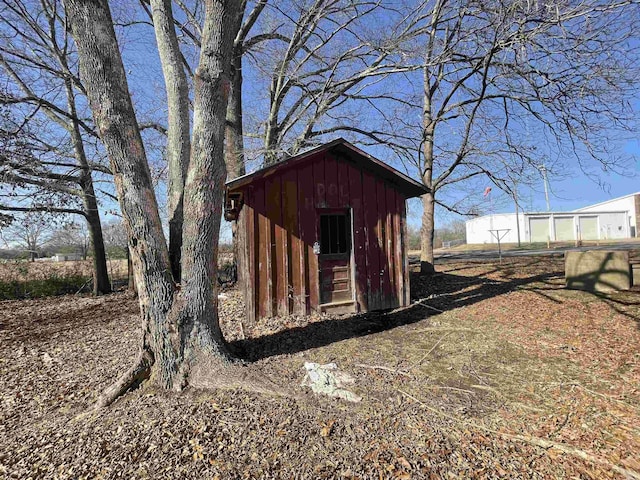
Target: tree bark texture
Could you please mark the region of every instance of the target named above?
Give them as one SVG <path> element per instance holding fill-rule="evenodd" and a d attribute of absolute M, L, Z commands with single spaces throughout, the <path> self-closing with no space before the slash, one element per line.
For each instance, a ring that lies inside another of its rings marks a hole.
<path fill-rule="evenodd" d="M 242 92 L 243 77 L 242 74 L 242 44 L 238 47 L 234 48 L 234 54 L 231 62 L 229 99 L 226 114 L 225 143 L 225 159 L 227 171 L 227 175 L 229 180 L 245 175 L 246 172 L 244 154 L 243 131 Z"/>
<path fill-rule="evenodd" d="M 69 110 L 72 119 L 70 132 L 73 144 L 76 161 L 80 169 L 80 185 L 86 220 L 88 227 L 91 245 L 93 252 L 93 295 L 110 293 L 111 289 L 108 273 L 105 248 L 99 212 L 93 182 L 92 173 L 87 159 L 79 124 L 77 118 L 76 104 L 71 80 L 66 79 L 65 86 Z M 86 249 L 84 253 L 86 258 Z"/>
<path fill-rule="evenodd" d="M 132 104 L 109 10 L 107 0 L 67 0 L 67 14 L 78 49 L 81 73 L 99 133 L 109 156 L 117 192 L 128 233 L 142 318 L 143 336 L 138 361 L 100 398 L 99 405 L 106 405 L 132 385 L 149 377 L 164 388 L 182 388 L 193 371 L 205 375 L 211 365 L 225 366 L 230 363 L 218 321 L 214 284 L 217 273 L 217 245 L 226 172 L 224 153 L 225 116 L 230 85 L 230 63 L 236 16 L 240 14 L 237 2 L 230 0 L 207 0 L 199 66 L 195 74 L 194 118 L 190 160 L 184 188 L 184 212 L 182 252 L 182 281 L 180 291 L 176 290 L 170 268 L 169 252 L 165 242 L 146 156 Z M 199 361 L 208 368 L 193 369 Z"/>
<path fill-rule="evenodd" d="M 232 60 L 230 73 L 231 81 L 226 117 L 225 140 L 225 157 L 227 172 L 227 179 L 231 180 L 246 174 L 244 152 L 242 106 L 242 42 L 234 46 L 234 52 Z M 241 226 L 245 217 L 244 213 L 245 209 L 241 209 L 237 220 L 232 222 L 232 238 L 233 256 L 237 274 L 237 280 L 243 287 L 244 270 L 247 264 L 246 259 L 244 230 Z M 246 287 L 242 291 L 246 293 Z"/>
<path fill-rule="evenodd" d="M 421 255 L 420 259 L 421 269 L 421 273 L 434 273 L 434 263 L 433 248 L 435 224 L 434 212 L 435 208 L 435 191 L 433 179 L 434 153 L 434 143 L 435 123 L 432 116 L 432 106 L 430 88 L 430 73 L 427 66 L 424 69 L 424 90 L 422 120 L 423 120 L 423 130 L 422 147 L 423 151 L 422 174 L 422 182 L 429 189 L 428 193 L 422 196 L 423 208 L 421 231 Z"/>
<path fill-rule="evenodd" d="M 113 26 L 111 15 L 106 0 L 66 0 L 67 16 L 78 51 L 80 71 L 98 131 L 109 157 L 115 184 L 129 239 L 142 318 L 143 335 L 140 358 L 152 358 L 155 380 L 162 386 L 171 387 L 176 369 L 176 355 L 169 335 L 170 329 L 167 315 L 172 305 L 175 288 L 171 274 L 168 253 L 144 148 L 128 89 L 128 85 Z"/>
<path fill-rule="evenodd" d="M 433 193 L 430 192 L 422 196 L 423 210 L 421 232 L 421 273 L 431 273 L 435 272 L 433 250 L 435 225 L 434 222 L 434 211 L 435 201 Z"/>
<path fill-rule="evenodd" d="M 191 157 L 185 187 L 185 212 L 182 257 L 183 280 L 180 295 L 181 310 L 178 314 L 178 322 L 181 326 L 181 357 L 183 369 L 187 368 L 202 354 L 215 356 L 224 362 L 229 358 L 219 326 L 214 281 L 217 275 L 218 239 L 222 211 L 224 186 L 227 174 L 224 158 L 224 140 L 227 104 L 231 85 L 230 66 L 235 34 L 234 28 L 240 11 L 238 3 L 233 0 L 208 0 L 205 5 L 205 19 L 199 63 L 195 73 L 194 115 Z"/>
<path fill-rule="evenodd" d="M 168 166 L 168 209 L 169 231 L 169 256 L 174 280 L 179 283 L 181 276 L 181 255 L 184 214 L 183 210 L 184 186 L 189 162 L 190 148 L 189 91 L 186 73 L 183 66 L 173 20 L 171 0 L 151 0 L 152 15 L 157 44 L 164 76 L 168 108 L 168 121 L 166 155 Z"/>

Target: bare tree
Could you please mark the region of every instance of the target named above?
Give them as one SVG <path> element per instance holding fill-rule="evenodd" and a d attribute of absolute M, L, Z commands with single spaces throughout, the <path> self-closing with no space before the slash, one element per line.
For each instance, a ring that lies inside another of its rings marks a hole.
<path fill-rule="evenodd" d="M 143 323 L 143 337 L 139 355 L 133 367 L 102 395 L 98 404 L 105 405 L 136 383 L 150 377 L 162 387 L 182 388 L 187 382 L 198 385 L 238 381 L 227 374 L 231 357 L 227 350 L 219 326 L 213 286 L 216 274 L 217 244 L 222 204 L 222 194 L 226 173 L 223 155 L 225 118 L 232 45 L 239 4 L 230 0 L 206 0 L 200 60 L 194 76 L 193 127 L 190 156 L 184 191 L 184 217 L 182 255 L 182 286 L 177 290 L 171 274 L 169 257 L 140 131 L 133 107 L 108 5 L 105 0 L 68 0 L 66 4 L 68 21 L 79 52 L 81 77 L 87 90 L 97 128 L 108 153 L 132 253 Z"/>
<path fill-rule="evenodd" d="M 259 156 L 267 163 L 275 161 L 284 154 L 294 154 L 321 141 L 321 137 L 343 133 L 378 139 L 381 133 L 358 127 L 350 104 L 370 102 L 385 95 L 372 92 L 378 82 L 391 72 L 409 71 L 418 67 L 409 65 L 399 66 L 396 59 L 391 61 L 395 46 L 410 33 L 406 26 L 383 35 L 380 29 L 364 29 L 371 16 L 383 8 L 380 1 L 362 0 L 353 3 L 342 0 L 317 0 L 301 2 L 270 2 L 266 0 L 246 1 L 242 2 L 243 9 L 251 5 L 243 19 L 238 19 L 237 34 L 234 40 L 225 142 L 225 156 L 229 180 L 246 173 L 245 126 L 243 120 L 243 68 L 252 68 L 252 78 L 258 71 L 265 80 L 265 89 L 260 88 L 258 121 L 249 128 L 248 137 L 260 137 Z M 199 5 L 180 1 L 179 5 L 186 22 L 175 22 L 183 36 L 183 49 L 200 48 Z M 243 217 L 243 211 L 233 226 L 234 252 L 239 274 L 243 271 L 242 229 L 237 228 Z M 250 108 L 255 119 L 254 104 Z"/>
<path fill-rule="evenodd" d="M 12 91 L 2 95 L 0 102 L 14 107 L 13 113 L 22 115 L 13 132 L 3 128 L 4 137 L 22 134 L 23 140 L 21 148 L 9 148 L 6 141 L 0 155 L 0 180 L 9 186 L 10 195 L 5 195 L 0 209 L 7 211 L 43 211 L 81 215 L 86 221 L 90 231 L 94 265 L 93 274 L 94 294 L 106 293 L 110 291 L 97 198 L 92 174 L 97 171 L 109 175 L 109 169 L 97 162 L 91 161 L 89 151 L 98 147 L 88 146 L 89 138 L 96 142 L 97 136 L 90 119 L 84 118 L 84 88 L 75 69 L 76 56 L 64 22 L 63 7 L 59 0 L 44 0 L 35 6 L 21 0 L 2 0 L 3 8 L 0 16 L 3 43 L 0 47 L 0 64 L 11 83 Z M 28 149 L 23 148 L 28 140 Z M 24 134 L 27 127 L 30 133 Z"/>
<path fill-rule="evenodd" d="M 72 250 L 74 254 L 79 254 L 86 261 L 90 248 L 90 236 L 85 223 L 79 223 L 73 222 L 64 222 L 56 229 L 52 233 L 46 245 L 51 249 L 55 249 L 59 251 L 64 250 Z"/>
<path fill-rule="evenodd" d="M 6 247 L 15 249 L 16 247 L 27 253 L 32 262 L 39 257 L 41 251 L 50 240 L 52 232 L 51 232 L 49 219 L 46 218 L 46 214 L 35 212 L 28 212 L 14 216 L 9 224 L 0 229 L 0 237 Z"/>
<path fill-rule="evenodd" d="M 634 116 L 628 101 L 638 74 L 638 45 L 632 41 L 639 21 L 636 1 L 605 2 L 597 0 L 548 2 L 538 1 L 475 1 L 429 0 L 413 5 L 415 11 L 403 20 L 413 26 L 416 36 L 404 45 L 407 56 L 422 63 L 422 78 L 407 77 L 409 84 L 422 84 L 420 99 L 398 95 L 404 105 L 422 105 L 421 122 L 413 147 L 417 155 L 404 158 L 429 191 L 423 198 L 421 265 L 423 271 L 433 271 L 434 208 L 436 204 L 457 211 L 441 199 L 444 191 L 483 176 L 504 189 L 510 184 L 509 178 L 519 167 L 504 168 L 514 163 L 535 166 L 545 153 L 551 152 L 561 158 L 573 157 L 575 163 L 582 164 L 587 155 L 609 168 L 615 167 L 617 158 L 608 151 L 614 142 L 605 136 L 615 129 L 623 131 L 632 127 Z M 405 110 L 393 120 L 413 132 L 410 110 Z"/>
<path fill-rule="evenodd" d="M 258 74 L 264 81 L 264 87 L 258 86 L 259 107 L 253 102 L 248 106 L 251 113 L 248 137 L 261 140 L 250 142 L 251 157 L 260 157 L 264 164 L 273 163 L 283 156 L 293 155 L 304 149 L 318 144 L 324 138 L 338 134 L 376 138 L 377 132 L 359 128 L 351 104 L 371 102 L 384 96 L 373 92 L 376 84 L 392 71 L 411 70 L 411 66 L 398 67 L 397 62 L 388 61 L 398 40 L 392 35 L 382 36 L 379 29 L 374 33 L 363 28 L 382 7 L 379 1 L 316 0 L 301 2 L 270 2 L 258 0 L 247 14 L 234 41 L 234 55 L 232 61 L 232 85 L 227 113 L 226 154 L 228 178 L 232 179 L 246 173 L 245 126 L 243 122 L 243 65 L 252 69 L 252 79 Z M 232 224 L 234 257 L 240 282 L 245 263 L 243 230 L 237 226 L 243 224 L 245 211 L 241 209 L 239 217 Z M 407 32 L 399 31 L 396 36 L 402 37 Z"/>
<path fill-rule="evenodd" d="M 119 250 L 122 256 L 128 247 L 128 242 L 126 229 L 122 221 L 118 219 L 119 220 L 111 220 L 104 225 L 103 231 L 106 247 Z"/>
<path fill-rule="evenodd" d="M 397 54 L 399 45 L 413 35 L 411 25 L 393 24 L 384 29 L 372 27 L 381 25 L 388 8 L 382 1 L 314 0 L 303 2 L 279 2 L 271 6 L 267 15 L 262 15 L 260 27 L 269 31 L 270 42 L 258 43 L 246 51 L 254 67 L 266 80 L 265 91 L 269 95 L 264 100 L 268 108 L 263 117 L 255 119 L 257 123 L 250 136 L 258 137 L 262 144 L 260 152 L 266 164 L 272 163 L 284 156 L 294 155 L 302 150 L 319 144 L 327 137 L 341 135 L 382 143 L 390 138 L 376 129 L 365 119 L 374 111 L 376 115 L 382 111 L 378 105 L 384 103 L 386 95 L 381 85 L 390 74 L 411 71 L 419 67 L 414 63 L 403 62 Z M 369 109 L 362 115 L 358 114 L 364 109 Z"/>

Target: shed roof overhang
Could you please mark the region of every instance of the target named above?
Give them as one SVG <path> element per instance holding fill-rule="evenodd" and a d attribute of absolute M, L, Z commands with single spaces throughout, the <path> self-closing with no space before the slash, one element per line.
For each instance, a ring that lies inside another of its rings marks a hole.
<path fill-rule="evenodd" d="M 330 152 L 345 156 L 353 161 L 356 165 L 369 171 L 375 175 L 388 181 L 408 198 L 420 196 L 429 191 L 425 186 L 355 146 L 341 137 L 330 142 L 256 171 L 229 181 L 226 184 L 228 193 L 239 190 L 243 187 L 257 181 L 268 177 L 278 172 L 301 164 L 311 159 L 319 153 Z"/>

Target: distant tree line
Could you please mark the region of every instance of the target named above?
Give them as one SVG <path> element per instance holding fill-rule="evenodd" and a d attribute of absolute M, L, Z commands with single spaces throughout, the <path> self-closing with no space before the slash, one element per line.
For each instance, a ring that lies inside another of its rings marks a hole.
<path fill-rule="evenodd" d="M 442 248 L 444 243 L 455 241 L 465 245 L 466 241 L 466 230 L 464 221 L 453 221 L 443 227 L 436 228 L 434 234 L 434 249 Z M 408 241 L 409 249 L 415 251 L 419 251 L 421 246 L 421 229 L 414 227 L 408 227 Z"/>
<path fill-rule="evenodd" d="M 78 260 L 88 260 L 94 255 L 90 242 L 90 237 L 85 225 L 81 223 L 56 221 L 48 218 L 46 214 L 32 213 L 14 219 L 0 231 L 0 259 L 27 259 L 33 261 L 40 258 L 48 258 L 58 254 L 67 255 Z M 121 221 L 114 221 L 106 224 L 103 229 L 106 258 L 111 259 L 127 259 L 126 233 Z"/>

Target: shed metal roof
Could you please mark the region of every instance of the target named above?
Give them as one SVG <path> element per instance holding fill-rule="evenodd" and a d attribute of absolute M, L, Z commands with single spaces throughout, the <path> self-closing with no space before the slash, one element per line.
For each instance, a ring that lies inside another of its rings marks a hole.
<path fill-rule="evenodd" d="M 409 198 L 420 196 L 429 191 L 425 186 L 385 163 L 360 149 L 341 137 L 330 142 L 286 159 L 248 174 L 226 182 L 227 190 L 233 191 L 288 168 L 298 166 L 311 159 L 320 152 L 333 152 L 347 156 L 360 167 L 368 170 L 393 184 Z"/>

